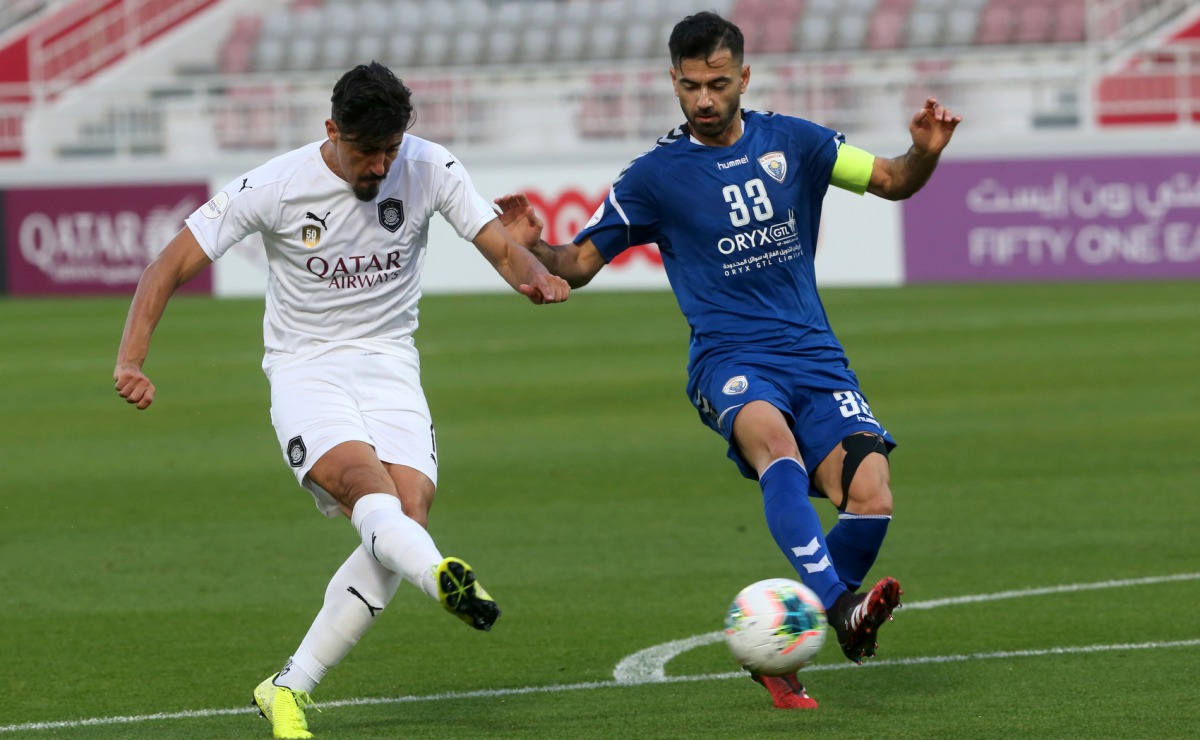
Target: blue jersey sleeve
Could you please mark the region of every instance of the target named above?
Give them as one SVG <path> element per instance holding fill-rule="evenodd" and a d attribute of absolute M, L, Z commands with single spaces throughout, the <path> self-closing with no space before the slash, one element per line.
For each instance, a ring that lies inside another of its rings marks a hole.
<path fill-rule="evenodd" d="M 826 127 L 803 119 L 789 118 L 793 134 L 800 144 L 800 150 L 807 154 L 807 170 L 810 181 L 819 187 L 822 194 L 828 187 L 837 158 L 838 149 L 845 140 L 844 135 Z"/>
<path fill-rule="evenodd" d="M 643 160 L 635 160 L 614 183 L 607 196 L 589 221 L 574 239 L 577 244 L 589 238 L 606 261 L 610 262 L 622 252 L 630 247 L 658 241 L 660 211 L 648 168 L 640 165 Z"/>

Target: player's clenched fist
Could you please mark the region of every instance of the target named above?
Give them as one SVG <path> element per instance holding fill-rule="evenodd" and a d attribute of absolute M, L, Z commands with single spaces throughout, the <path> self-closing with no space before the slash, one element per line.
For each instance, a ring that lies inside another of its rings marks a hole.
<path fill-rule="evenodd" d="M 153 402 L 155 391 L 155 386 L 138 368 L 126 365 L 118 365 L 114 371 L 115 388 L 119 395 L 129 403 L 136 405 L 139 410 L 147 408 Z"/>

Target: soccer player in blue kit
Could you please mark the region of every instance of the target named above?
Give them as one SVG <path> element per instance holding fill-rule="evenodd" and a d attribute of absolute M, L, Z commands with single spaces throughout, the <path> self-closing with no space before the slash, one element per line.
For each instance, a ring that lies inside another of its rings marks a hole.
<path fill-rule="evenodd" d="M 595 214 L 571 244 L 552 246 L 541 240 L 541 223 L 522 193 L 497 198 L 505 226 L 549 268 L 575 288 L 586 284 L 602 267 L 630 246 L 656 242 L 677 301 L 691 328 L 688 393 L 703 422 L 730 442 L 728 454 L 745 477 L 759 480 L 768 529 L 805 584 L 821 598 L 844 655 L 854 663 L 875 655 L 877 632 L 900 604 L 901 588 L 895 578 L 883 578 L 864 593 L 858 592 L 881 547 L 893 513 L 888 456 L 895 443 L 873 414 L 829 322 L 817 292 L 814 259 L 822 202 L 829 185 L 895 200 L 911 197 L 927 182 L 961 118 L 930 97 L 910 122 L 911 148 L 898 158 L 882 159 L 845 144 L 843 135 L 807 120 L 739 108 L 751 74 L 743 59 L 743 35 L 735 25 L 709 11 L 689 16 L 675 26 L 669 41 L 672 85 L 687 121 L 626 167 Z M 818 706 L 795 676 L 771 677 L 752 674 L 782 709 L 810 709 Z M 826 534 L 808 496 L 826 497 L 839 511 L 837 523 Z"/>

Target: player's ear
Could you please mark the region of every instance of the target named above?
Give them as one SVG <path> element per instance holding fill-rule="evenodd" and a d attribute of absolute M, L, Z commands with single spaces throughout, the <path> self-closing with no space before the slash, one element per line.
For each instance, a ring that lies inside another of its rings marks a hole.
<path fill-rule="evenodd" d="M 326 119 L 325 126 L 327 137 L 332 141 L 336 141 L 338 134 L 338 129 L 336 123 L 331 119 Z"/>
<path fill-rule="evenodd" d="M 750 77 L 750 64 L 745 64 L 742 68 L 740 78 L 740 87 L 739 92 L 743 95 L 746 91 Z"/>

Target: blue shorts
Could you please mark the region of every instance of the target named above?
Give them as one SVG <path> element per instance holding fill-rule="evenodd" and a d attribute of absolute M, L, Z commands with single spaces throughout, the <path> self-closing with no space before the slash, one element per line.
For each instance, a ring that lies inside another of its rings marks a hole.
<path fill-rule="evenodd" d="M 881 435 L 890 449 L 897 443 L 873 416 L 868 403 L 855 382 L 843 379 L 829 378 L 814 384 L 812 373 L 801 373 L 786 358 L 756 357 L 711 361 L 694 371 L 688 385 L 688 394 L 704 423 L 723 437 L 729 445 L 727 453 L 745 477 L 757 481 L 758 474 L 741 456 L 731 439 L 734 419 L 741 408 L 751 401 L 765 401 L 781 411 L 790 424 L 805 466 L 810 473 L 847 436 L 864 431 Z M 823 496 L 813 487 L 809 495 Z"/>

